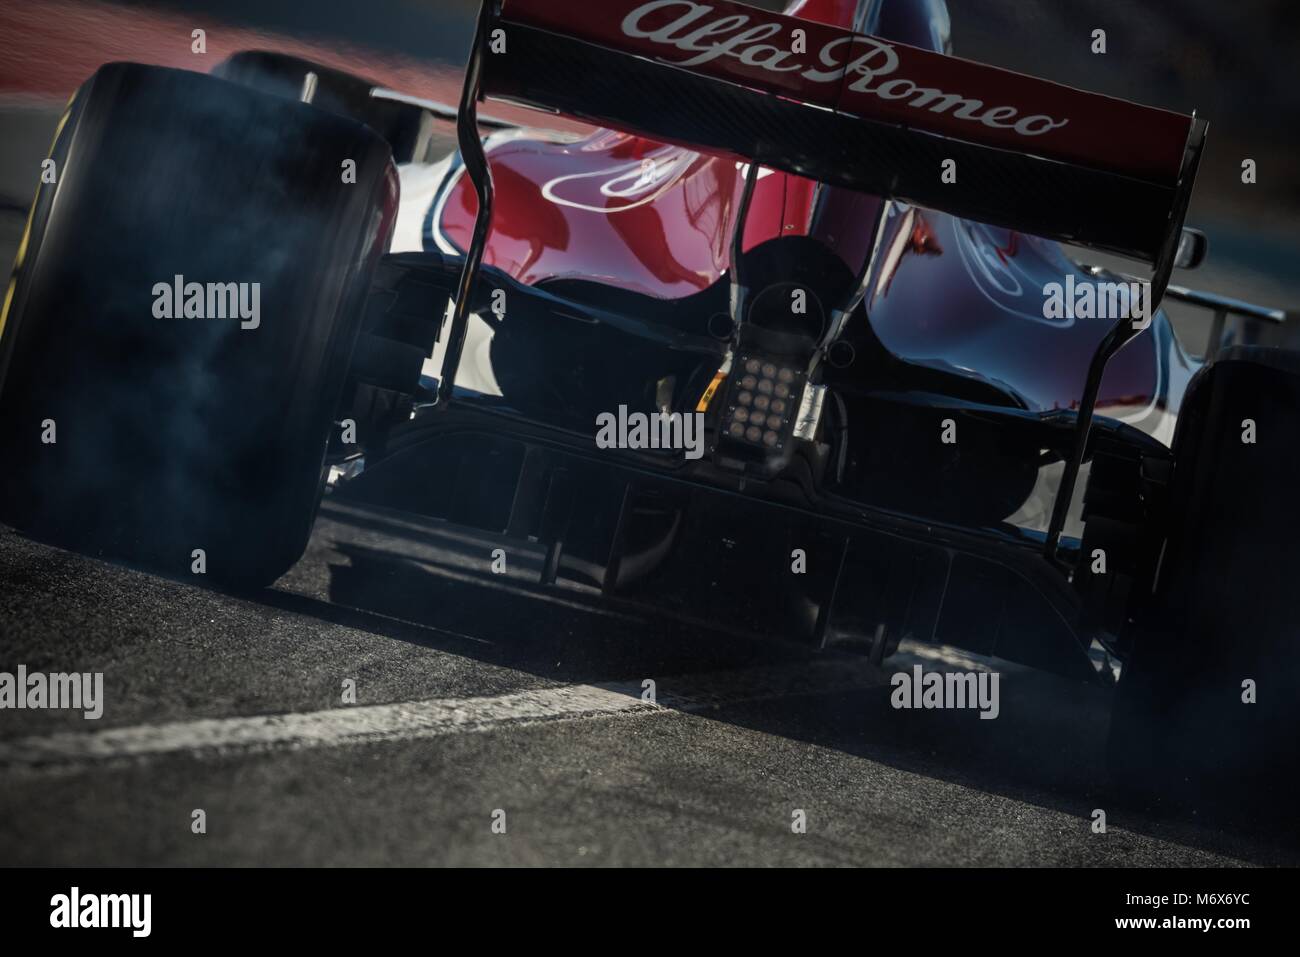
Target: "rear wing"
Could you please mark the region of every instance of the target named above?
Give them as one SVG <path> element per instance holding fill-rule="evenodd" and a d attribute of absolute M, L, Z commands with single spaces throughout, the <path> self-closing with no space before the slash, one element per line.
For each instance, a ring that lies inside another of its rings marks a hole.
<path fill-rule="evenodd" d="M 1208 125 L 1201 119 L 1078 90 L 1024 75 L 725 0 L 484 0 L 458 115 L 458 135 L 465 166 L 478 195 L 479 211 L 455 300 L 438 398 L 450 402 L 465 335 L 468 306 L 491 222 L 493 182 L 475 123 L 478 100 L 489 97 L 563 114 L 658 140 L 750 161 L 742 221 L 758 165 L 1036 235 L 1118 253 L 1154 265 L 1150 302 L 1154 311 L 1168 284 Z M 1095 353 L 1079 409 L 1076 450 L 1063 475 L 1045 549 L 1054 561 L 1106 362 L 1134 333 L 1129 322 L 1113 326 Z M 733 312 L 738 310 L 737 280 L 739 228 L 733 242 Z"/>
<path fill-rule="evenodd" d="M 502 0 L 492 29 L 500 30 L 498 52 L 486 56 L 482 93 L 697 149 L 719 152 L 819 181 L 937 209 L 971 219 L 1156 262 L 1169 235 L 1170 219 L 1192 177 L 1184 176 L 1186 154 L 1198 153 L 1206 125 L 1195 118 L 1086 92 L 1013 72 L 723 0 L 569 0 Z"/>

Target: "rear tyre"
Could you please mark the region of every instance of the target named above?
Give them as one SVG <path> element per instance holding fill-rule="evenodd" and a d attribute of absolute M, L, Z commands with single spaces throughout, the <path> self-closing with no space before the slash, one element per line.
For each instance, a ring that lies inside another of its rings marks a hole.
<path fill-rule="evenodd" d="M 1109 744 L 1112 771 L 1119 782 L 1148 799 L 1177 806 L 1221 798 L 1244 810 L 1291 794 L 1300 769 L 1300 633 L 1297 629 L 1296 542 L 1300 527 L 1300 352 L 1237 346 L 1195 377 L 1184 401 L 1175 442 L 1175 471 L 1171 494 L 1172 520 L 1153 606 L 1143 616 L 1118 687 Z"/>
<path fill-rule="evenodd" d="M 54 150 L 58 183 L 41 186 L 16 263 L 0 346 L 0 516 L 25 531 L 78 549 L 128 558 L 183 576 L 202 568 L 209 577 L 237 585 L 266 585 L 288 569 L 304 550 L 321 492 L 323 458 L 373 270 L 390 234 L 398 186 L 387 143 L 358 123 L 201 74 L 130 64 L 108 64 L 80 89 L 61 124 Z M 182 312 L 230 313 L 229 286 L 213 292 L 207 284 L 234 283 L 250 318 L 164 318 L 178 277 L 182 277 Z M 344 182 L 343 161 L 355 161 L 355 183 Z"/>

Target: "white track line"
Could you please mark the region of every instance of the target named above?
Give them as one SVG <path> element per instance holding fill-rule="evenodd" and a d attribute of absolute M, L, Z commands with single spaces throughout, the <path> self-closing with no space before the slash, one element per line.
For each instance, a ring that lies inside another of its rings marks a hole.
<path fill-rule="evenodd" d="M 65 767 L 180 753 L 215 753 L 339 746 L 382 741 L 397 741 L 490 730 L 497 727 L 594 716 L 668 711 L 699 711 L 743 702 L 875 687 L 888 684 L 888 675 L 862 660 L 837 658 L 797 664 L 657 680 L 657 704 L 643 700 L 641 682 L 600 685 L 569 685 L 516 692 L 490 697 L 420 700 L 296 713 L 182 721 L 153 725 L 136 725 L 86 732 L 61 732 L 0 742 L 0 769 Z"/>

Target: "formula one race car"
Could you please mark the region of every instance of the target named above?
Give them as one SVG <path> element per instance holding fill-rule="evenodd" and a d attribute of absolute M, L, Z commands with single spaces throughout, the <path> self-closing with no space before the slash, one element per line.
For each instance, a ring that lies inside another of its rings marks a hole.
<path fill-rule="evenodd" d="M 540 586 L 582 582 L 611 603 L 648 603 L 703 624 L 887 657 L 902 638 L 938 642 L 1096 682 L 1118 682 L 1110 748 L 1124 780 L 1158 788 L 1168 773 L 1209 783 L 1293 774 L 1300 664 L 1287 586 L 1300 480 L 1300 354 L 1243 343 L 1245 323 L 1281 323 L 1285 314 L 1170 285 L 1173 268 L 1197 265 L 1207 240 L 1183 225 L 1208 127 L 1203 119 L 1105 97 L 952 57 L 944 0 L 801 0 L 783 16 L 726 0 L 486 0 L 456 111 L 288 55 L 240 53 L 210 75 L 125 63 L 105 64 L 71 99 L 51 153 L 60 175 L 37 194 L 0 317 L 0 518 L 33 535 L 184 576 L 201 560 L 208 576 L 239 587 L 270 584 L 302 556 L 324 490 L 546 546 Z M 1201 360 L 1184 353 L 1160 304 L 1168 296 L 1214 310 L 1213 339 Z M 477 113 L 489 97 L 575 119 L 585 132 L 522 129 Z M 1076 263 L 1059 243 L 1125 256 L 1150 268 L 1141 278 Z M 454 119 L 460 150 L 438 158 L 433 130 Z"/>

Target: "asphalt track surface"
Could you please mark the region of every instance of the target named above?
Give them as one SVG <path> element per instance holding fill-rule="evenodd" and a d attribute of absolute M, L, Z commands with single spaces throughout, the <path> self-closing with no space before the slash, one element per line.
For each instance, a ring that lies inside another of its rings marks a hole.
<path fill-rule="evenodd" d="M 0 670 L 103 672 L 106 706 L 98 722 L 67 711 L 0 711 L 0 864 L 521 865 L 1295 865 L 1300 854 L 1294 831 L 1275 823 L 1225 827 L 1190 811 L 1152 811 L 1124 804 L 1108 788 L 1103 757 L 1110 692 L 945 649 L 907 647 L 881 670 L 854 656 L 824 655 L 688 628 L 649 612 L 609 611 L 581 590 L 537 587 L 540 553 L 514 545 L 505 577 L 489 572 L 491 540 L 432 521 L 328 498 L 305 559 L 271 590 L 238 595 L 61 550 L 0 529 Z M 981 721 L 974 712 L 896 711 L 889 706 L 888 676 L 917 662 L 929 668 L 997 669 L 1002 676 L 999 720 Z M 40 159 L 55 111 L 27 104 L 3 112 L 0 187 Z M 21 226 L 21 208 L 0 209 L 0 260 L 9 261 Z M 1097 808 L 1107 811 L 1106 834 L 1091 827 Z M 191 830 L 196 808 L 206 814 L 206 834 Z M 341 701 L 345 681 L 355 682 L 356 703 Z M 641 698 L 645 680 L 655 681 L 656 703 Z M 806 815 L 806 833 L 792 832 L 795 811 Z"/>
<path fill-rule="evenodd" d="M 1188 816 L 1160 817 L 1115 803 L 1106 791 L 1102 757 L 1107 691 L 938 649 L 904 653 L 881 672 L 859 657 L 819 656 L 675 626 L 652 615 L 597 613 L 581 592 L 545 592 L 532 584 L 540 557 L 516 550 L 508 576 L 489 572 L 490 543 L 433 521 L 329 500 L 304 560 L 272 590 L 239 596 L 62 551 L 0 530 L 0 606 L 5 670 L 103 671 L 106 711 L 97 722 L 68 711 L 6 711 L 0 733 L 0 861 L 9 864 L 129 864 L 1072 865 L 1214 865 L 1294 863 L 1300 854 L 1278 843 L 1277 831 L 1223 831 Z M 997 667 L 1002 675 L 1001 715 L 983 722 L 973 712 L 895 711 L 889 705 L 888 674 L 915 661 L 932 668 Z M 1091 830 L 1095 808 L 1107 809 L 1107 833 Z M 357 704 L 340 703 L 346 679 L 356 681 Z M 206 812 L 207 833 L 190 830 L 195 808 Z M 655 705 L 640 696 L 645 678 L 656 681 Z M 791 831 L 796 809 L 806 814 L 807 833 Z M 491 827 L 503 810 L 505 834 Z"/>

